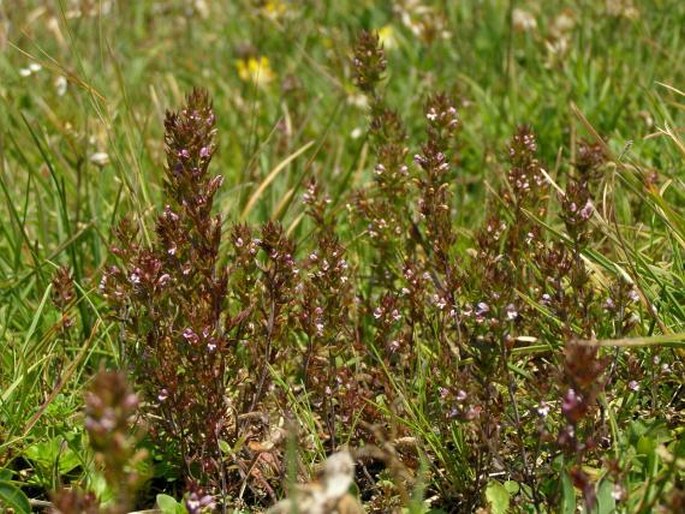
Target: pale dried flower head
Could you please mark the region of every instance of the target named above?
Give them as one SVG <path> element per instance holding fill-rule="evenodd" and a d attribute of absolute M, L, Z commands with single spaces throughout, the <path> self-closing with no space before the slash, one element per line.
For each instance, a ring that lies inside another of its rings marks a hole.
<path fill-rule="evenodd" d="M 640 18 L 640 12 L 634 5 L 632 0 L 605 0 L 605 5 L 606 11 L 609 16 L 618 17 L 634 20 Z"/>
<path fill-rule="evenodd" d="M 354 463 L 349 452 L 342 451 L 330 456 L 326 462 L 324 479 L 325 487 L 325 491 L 328 496 L 337 498 L 343 495 L 347 492 L 353 481 L 354 471 Z"/>
<path fill-rule="evenodd" d="M 536 30 L 537 26 L 537 22 L 534 16 L 529 12 L 523 9 L 515 8 L 512 13 L 512 24 L 515 30 L 519 32 L 532 32 Z"/>
<path fill-rule="evenodd" d="M 572 31 L 576 24 L 576 19 L 572 10 L 568 9 L 564 9 L 553 20 L 550 27 L 550 36 L 555 39 L 559 39 Z"/>
<path fill-rule="evenodd" d="M 358 500 L 347 491 L 353 482 L 354 472 L 354 462 L 349 452 L 344 450 L 330 456 L 326 461 L 321 482 L 314 482 L 298 486 L 293 491 L 290 498 L 281 501 L 268 510 L 266 514 L 289 514 L 295 512 L 302 514 L 363 514 L 364 510 Z"/>
<path fill-rule="evenodd" d="M 94 164 L 99 167 L 103 167 L 109 164 L 110 160 L 109 155 L 105 152 L 94 152 L 90 157 L 90 161 Z"/>

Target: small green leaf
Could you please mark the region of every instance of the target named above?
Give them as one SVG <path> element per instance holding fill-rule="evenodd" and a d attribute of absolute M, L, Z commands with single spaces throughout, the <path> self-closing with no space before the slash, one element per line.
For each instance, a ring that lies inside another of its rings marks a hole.
<path fill-rule="evenodd" d="M 576 510 L 576 495 L 570 477 L 566 472 L 562 472 L 561 477 L 561 485 L 562 491 L 561 508 L 560 512 L 563 514 L 574 514 Z"/>
<path fill-rule="evenodd" d="M 616 507 L 616 502 L 613 496 L 613 492 L 614 484 L 610 481 L 605 479 L 600 482 L 597 494 L 597 514 L 610 514 L 614 512 Z"/>
<path fill-rule="evenodd" d="M 183 504 L 178 502 L 172 497 L 168 495 L 164 494 L 158 494 L 156 497 L 157 504 L 159 508 L 163 514 L 187 514 L 187 510 Z"/>
<path fill-rule="evenodd" d="M 520 485 L 515 481 L 510 480 L 503 483 L 504 487 L 512 496 L 518 494 L 520 490 Z"/>
<path fill-rule="evenodd" d="M 37 464 L 42 469 L 45 474 L 50 474 L 55 467 L 57 462 L 60 475 L 64 475 L 72 471 L 81 464 L 79 457 L 69 446 L 68 441 L 64 438 L 60 436 L 49 440 L 35 443 L 27 448 L 24 452 L 25 456 Z"/>
<path fill-rule="evenodd" d="M 640 437 L 637 444 L 636 448 L 639 454 L 648 455 L 652 453 L 656 446 L 655 441 L 651 438 L 645 435 Z"/>
<path fill-rule="evenodd" d="M 218 443 L 220 450 L 223 455 L 230 455 L 232 450 L 230 445 L 229 444 L 229 443 L 224 440 L 219 440 Z"/>
<path fill-rule="evenodd" d="M 510 501 L 510 493 L 500 482 L 492 480 L 488 483 L 485 494 L 487 500 L 491 508 L 492 514 L 505 514 L 508 509 Z"/>
<path fill-rule="evenodd" d="M 0 504 L 14 509 L 16 514 L 31 514 L 31 508 L 27 496 L 16 486 L 10 482 L 2 480 L 0 483 Z"/>
<path fill-rule="evenodd" d="M 168 495 L 164 494 L 158 494 L 156 497 L 157 504 L 159 508 L 163 514 L 176 514 L 177 501 L 172 497 Z"/>
<path fill-rule="evenodd" d="M 106 504 L 115 501 L 116 496 L 115 492 L 108 484 L 102 472 L 91 469 L 90 479 L 88 485 L 88 490 L 93 492 L 102 504 Z"/>

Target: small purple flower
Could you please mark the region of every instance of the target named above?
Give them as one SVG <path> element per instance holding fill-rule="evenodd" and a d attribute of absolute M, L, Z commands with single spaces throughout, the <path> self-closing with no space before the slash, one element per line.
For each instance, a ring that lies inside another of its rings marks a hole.
<path fill-rule="evenodd" d="M 210 495 L 205 495 L 199 496 L 196 492 L 192 492 L 187 498 L 185 504 L 187 510 L 189 514 L 198 514 L 204 511 L 212 511 L 215 507 L 215 503 L 214 498 Z"/>
<path fill-rule="evenodd" d="M 518 312 L 516 309 L 515 305 L 511 304 L 508 304 L 505 309 L 507 321 L 513 321 L 517 319 L 518 317 Z"/>
<path fill-rule="evenodd" d="M 195 332 L 190 328 L 186 328 L 183 332 L 182 335 L 185 340 L 192 344 L 198 343 L 199 339 L 199 338 Z"/>
<path fill-rule="evenodd" d="M 620 484 L 614 484 L 611 495 L 614 500 L 618 502 L 618 501 L 622 501 L 626 496 L 626 491 L 624 487 Z"/>
<path fill-rule="evenodd" d="M 592 201 L 588 199 L 585 205 L 580 211 L 580 215 L 581 219 L 586 220 L 588 220 L 592 214 L 594 208 L 593 205 Z"/>
<path fill-rule="evenodd" d="M 583 404 L 584 400 L 582 396 L 576 393 L 576 392 L 573 388 L 569 388 L 562 402 L 562 412 L 567 419 L 572 423 L 578 422 L 584 412 Z"/>
<path fill-rule="evenodd" d="M 484 302 L 480 302 L 476 305 L 475 314 L 475 318 L 476 322 L 481 323 L 485 321 L 487 315 L 490 311 L 490 307 Z"/>
<path fill-rule="evenodd" d="M 538 415 L 544 418 L 545 417 L 549 414 L 550 410 L 549 406 L 546 402 L 542 401 L 536 409 Z"/>

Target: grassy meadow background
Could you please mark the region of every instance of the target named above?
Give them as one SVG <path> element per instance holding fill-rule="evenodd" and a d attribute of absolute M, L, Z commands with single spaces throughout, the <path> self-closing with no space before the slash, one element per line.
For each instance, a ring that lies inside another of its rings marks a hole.
<path fill-rule="evenodd" d="M 420 170 L 411 160 L 426 140 L 426 98 L 443 90 L 454 101 L 460 123 L 451 163 L 449 212 L 457 239 L 450 251 L 479 274 L 474 247 L 491 209 L 503 209 L 509 144 L 519 125 L 528 125 L 537 138 L 537 155 L 548 176 L 552 204 L 573 173 L 582 140 L 601 147 L 604 158 L 593 192 L 592 242 L 581 250 L 595 290 L 601 338 L 614 380 L 596 399 L 601 408 L 594 423 L 611 425 L 602 458 L 589 459 L 575 479 L 569 464 L 540 449 L 538 466 L 549 466 L 548 479 L 537 492 L 524 485 L 531 473 L 499 463 L 481 477 L 472 471 L 457 425 L 436 419 L 432 365 L 409 365 L 376 391 L 377 409 L 389 417 L 376 421 L 387 441 L 350 430 L 337 443 L 392 445 L 391 431 L 415 442 L 413 457 L 397 456 L 415 476 L 401 487 L 397 473 L 358 463 L 358 493 L 368 512 L 576 512 L 683 512 L 685 501 L 684 364 L 685 342 L 685 3 L 679 0 L 479 1 L 265 1 L 5 0 L 0 2 L 0 451 L 1 499 L 19 513 L 29 497 L 32 509 L 48 509 L 49 493 L 67 484 L 80 484 L 112 502 L 112 495 L 94 460 L 83 425 L 84 393 L 99 367 L 127 368 L 128 354 L 118 321 L 112 319 L 98 287 L 112 256 L 113 228 L 124 215 L 133 219 L 145 244 L 155 240 L 155 220 L 165 205 L 164 112 L 180 109 L 193 86 L 209 91 L 217 118 L 217 151 L 209 170 L 225 178 L 213 204 L 223 223 L 222 255 L 229 260 L 233 224 L 277 221 L 298 246 L 296 259 L 307 259 L 316 229 L 301 200 L 309 180 L 315 178 L 331 198 L 328 207 L 352 268 L 359 314 L 355 331 L 377 342 L 373 311 L 386 293 L 374 272 L 377 253 L 365 239 L 366 225 L 353 216 L 354 192 L 374 185 L 377 154 L 369 136 L 369 99 L 356 87 L 351 56 L 361 30 L 378 31 L 388 62 L 382 83 L 383 101 L 400 115 L 406 129 L 407 163 L 414 178 Z M 548 407 L 561 418 L 559 394 L 543 404 L 527 388 L 539 359 L 563 369 L 564 342 L 544 333 L 521 333 L 522 343 L 497 373 L 514 373 L 504 398 L 531 398 L 530 412 Z M 309 435 L 310 446 L 301 449 L 302 479 L 334 449 L 317 428 L 315 408 L 302 399 L 285 408 Z M 186 489 L 178 473 L 152 449 L 145 474 L 150 477 L 135 508 L 153 508 L 156 494 L 165 493 L 180 501 Z M 222 495 L 223 508 L 258 512 L 283 495 L 284 471 L 269 478 L 274 497 L 258 485 Z M 615 331 L 605 300 L 615 278 L 626 280 L 638 298 L 631 311 L 635 316 L 629 332 Z M 57 267 L 69 268 L 76 292 L 62 312 L 53 303 Z M 547 219 L 533 218 L 542 236 L 571 247 L 556 206 Z M 271 367 L 273 388 L 287 390 L 291 379 L 287 364 Z M 440 354 L 425 328 L 417 344 L 426 363 Z M 463 304 L 478 302 L 476 285 L 465 290 Z M 428 317 L 434 332 L 441 332 L 440 316 Z M 421 223 L 409 198 L 405 213 Z M 394 413 L 394 403 L 413 396 L 408 405 Z M 525 294 L 531 311 L 547 312 Z M 514 455 L 519 451 L 505 444 L 497 452 Z M 368 366 L 382 351 L 376 347 L 369 351 Z M 62 317 L 66 312 L 74 325 L 65 331 Z M 520 447 L 538 448 L 535 435 Z M 460 389 L 457 377 L 442 385 Z M 396 398 L 388 398 L 388 384 L 396 388 Z M 376 366 L 390 372 L 383 357 Z M 402 290 L 392 279 L 388 291 Z M 503 428 L 503 438 L 517 439 Z"/>

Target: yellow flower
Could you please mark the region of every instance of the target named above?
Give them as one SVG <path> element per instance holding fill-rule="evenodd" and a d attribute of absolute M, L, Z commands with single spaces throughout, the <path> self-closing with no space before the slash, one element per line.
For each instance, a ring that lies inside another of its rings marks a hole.
<path fill-rule="evenodd" d="M 237 60 L 235 62 L 238 74 L 241 80 L 252 83 L 261 88 L 266 87 L 276 76 L 271 68 L 269 60 L 265 55 L 260 57 L 251 57 Z"/>
<path fill-rule="evenodd" d="M 391 25 L 386 25 L 378 30 L 379 39 L 385 50 L 391 50 L 397 47 L 398 45 L 397 37 L 396 37 L 394 29 Z"/>
<path fill-rule="evenodd" d="M 265 15 L 270 18 L 275 19 L 285 14 L 287 10 L 287 7 L 283 1 L 279 0 L 269 0 L 263 5 L 262 9 Z"/>

